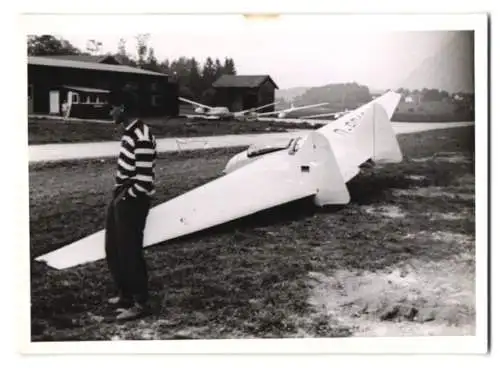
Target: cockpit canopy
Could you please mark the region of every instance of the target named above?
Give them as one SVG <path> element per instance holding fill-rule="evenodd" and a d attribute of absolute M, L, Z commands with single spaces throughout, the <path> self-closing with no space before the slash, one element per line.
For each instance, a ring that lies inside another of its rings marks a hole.
<path fill-rule="evenodd" d="M 254 157 L 278 151 L 284 150 L 289 148 L 294 140 L 293 138 L 282 142 L 273 142 L 272 144 L 260 145 L 251 145 L 247 150 L 247 157 Z"/>
<path fill-rule="evenodd" d="M 250 158 L 260 156 L 266 154 L 289 149 L 289 154 L 293 154 L 299 150 L 303 142 L 303 137 L 295 137 L 297 138 L 292 138 L 282 142 L 274 142 L 270 144 L 264 145 L 254 145 L 250 146 L 247 150 L 247 157 Z"/>

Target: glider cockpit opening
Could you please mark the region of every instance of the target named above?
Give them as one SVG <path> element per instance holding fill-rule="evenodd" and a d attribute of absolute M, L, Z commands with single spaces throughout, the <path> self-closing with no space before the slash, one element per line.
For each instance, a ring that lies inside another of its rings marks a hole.
<path fill-rule="evenodd" d="M 300 136 L 293 139 L 292 139 L 290 143 L 289 154 L 292 155 L 299 151 L 302 146 L 304 142 L 304 141 L 303 137 L 300 137 Z"/>
<path fill-rule="evenodd" d="M 250 158 L 259 156 L 287 149 L 291 146 L 294 139 L 290 139 L 283 143 L 277 143 L 269 145 L 262 146 L 258 146 L 254 145 L 250 146 L 247 151 L 247 157 Z"/>

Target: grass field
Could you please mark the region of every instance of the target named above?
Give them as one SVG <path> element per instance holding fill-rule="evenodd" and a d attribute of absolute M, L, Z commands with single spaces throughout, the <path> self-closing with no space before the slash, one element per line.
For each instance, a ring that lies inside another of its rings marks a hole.
<path fill-rule="evenodd" d="M 284 132 L 291 129 L 319 129 L 321 124 L 313 125 L 302 123 L 265 122 L 215 121 L 192 121 L 182 118 L 171 118 L 169 119 L 144 119 L 151 127 L 157 138 L 178 137 L 194 137 L 233 134 L 248 134 L 278 132 Z M 121 138 L 121 129 L 111 123 L 85 122 L 74 121 L 64 122 L 60 120 L 38 119 L 28 119 L 28 145 L 55 143 L 73 143 L 84 142 L 117 141 Z M 391 121 L 406 122 L 429 122 L 469 121 L 471 116 L 446 114 L 430 115 L 414 113 L 396 113 Z M 312 114 L 313 113 L 300 111 L 289 116 L 292 117 L 299 117 Z"/>
<path fill-rule="evenodd" d="M 369 335 L 442 335 L 473 334 L 475 326 L 475 279 L 473 127 L 398 136 L 406 160 L 401 164 L 384 166 L 362 173 L 349 184 L 352 200 L 349 205 L 319 210 L 312 207 L 309 202 L 301 201 L 208 231 L 146 249 L 155 314 L 142 320 L 118 324 L 106 321 L 115 312 L 104 302 L 113 290 L 104 261 L 61 271 L 53 270 L 35 262 L 31 266 L 32 339 L 36 341 L 63 340 L 239 338 L 250 337 L 330 337 Z M 30 165 L 30 246 L 32 258 L 101 229 L 113 179 L 114 159 Z M 158 164 L 159 187 L 155 204 L 171 198 L 218 176 L 229 157 L 240 149 L 221 149 L 205 152 L 185 152 L 161 155 Z"/>
<path fill-rule="evenodd" d="M 235 134 L 263 133 L 272 132 L 284 132 L 288 129 L 294 129 L 293 125 L 262 122 L 214 121 L 191 121 L 181 118 L 172 118 L 170 119 L 143 119 L 149 125 L 157 138 L 176 137 L 190 137 Z M 114 123 L 82 122 L 75 121 L 67 122 L 57 120 L 29 119 L 28 124 L 28 144 L 32 145 L 36 144 L 59 143 L 86 142 L 109 141 L 118 141 L 121 137 L 121 131 Z M 302 124 L 296 127 L 310 127 Z"/>

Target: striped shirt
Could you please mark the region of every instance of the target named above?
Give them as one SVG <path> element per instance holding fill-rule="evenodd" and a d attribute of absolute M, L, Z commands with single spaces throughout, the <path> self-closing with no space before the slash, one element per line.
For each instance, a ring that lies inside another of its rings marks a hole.
<path fill-rule="evenodd" d="M 151 197 L 155 192 L 155 163 L 157 154 L 156 149 L 156 141 L 148 126 L 141 121 L 137 119 L 127 126 L 121 140 L 121 147 L 118 159 L 118 169 L 116 174 L 115 189 L 128 182 L 133 183 L 128 190 L 127 194 L 132 197 L 148 196 Z"/>

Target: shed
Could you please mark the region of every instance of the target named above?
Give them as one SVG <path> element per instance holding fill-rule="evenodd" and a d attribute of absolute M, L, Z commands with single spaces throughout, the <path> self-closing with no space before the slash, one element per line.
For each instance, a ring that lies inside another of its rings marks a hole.
<path fill-rule="evenodd" d="M 275 102 L 275 90 L 279 88 L 269 75 L 222 75 L 212 85 L 215 90 L 215 101 L 218 106 L 227 106 L 229 110 L 234 112 L 254 108 L 273 103 Z M 261 112 L 269 112 L 274 111 L 274 105 L 261 110 Z"/>
<path fill-rule="evenodd" d="M 42 57 L 30 56 L 28 60 L 28 108 L 30 113 L 64 115 L 64 104 L 71 100 L 72 112 L 86 115 L 77 117 L 87 117 L 87 115 L 104 115 L 108 113 L 110 102 L 121 100 L 129 101 L 130 110 L 132 114 L 143 117 L 152 116 L 178 115 L 178 84 L 171 79 L 168 75 L 134 67 L 113 63 L 112 59 L 103 59 L 99 62 L 75 60 L 71 57 Z"/>

